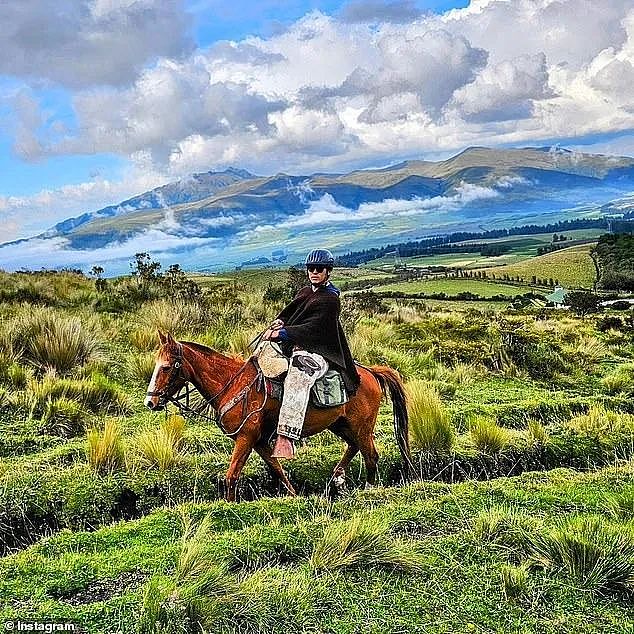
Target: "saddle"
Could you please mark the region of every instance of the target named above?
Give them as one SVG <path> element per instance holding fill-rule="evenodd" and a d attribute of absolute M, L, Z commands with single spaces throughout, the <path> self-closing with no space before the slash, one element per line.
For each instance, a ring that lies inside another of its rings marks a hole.
<path fill-rule="evenodd" d="M 281 401 L 283 397 L 284 381 L 289 365 L 289 360 L 278 345 L 274 342 L 266 341 L 259 345 L 254 354 L 263 376 L 264 385 L 268 396 Z M 325 408 L 338 406 L 347 402 L 348 398 L 341 375 L 337 370 L 329 369 L 324 376 L 317 380 L 311 389 L 309 404 L 318 408 Z"/>

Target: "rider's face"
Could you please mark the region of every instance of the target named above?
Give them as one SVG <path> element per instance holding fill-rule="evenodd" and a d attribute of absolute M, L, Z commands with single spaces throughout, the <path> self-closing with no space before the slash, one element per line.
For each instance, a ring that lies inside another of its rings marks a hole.
<path fill-rule="evenodd" d="M 307 273 L 311 284 L 317 285 L 325 282 L 328 276 L 328 271 L 325 267 L 317 266 L 311 266 L 307 268 Z"/>

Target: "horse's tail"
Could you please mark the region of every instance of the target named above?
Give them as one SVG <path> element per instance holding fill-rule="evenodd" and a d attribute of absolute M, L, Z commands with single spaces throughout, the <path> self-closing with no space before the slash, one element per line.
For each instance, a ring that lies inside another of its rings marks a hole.
<path fill-rule="evenodd" d="M 382 390 L 385 397 L 390 396 L 392 402 L 393 412 L 394 430 L 397 443 L 403 463 L 403 471 L 406 478 L 413 469 L 409 441 L 409 420 L 407 406 L 407 397 L 401 377 L 397 371 L 387 366 L 374 366 L 367 368 L 377 380 Z"/>

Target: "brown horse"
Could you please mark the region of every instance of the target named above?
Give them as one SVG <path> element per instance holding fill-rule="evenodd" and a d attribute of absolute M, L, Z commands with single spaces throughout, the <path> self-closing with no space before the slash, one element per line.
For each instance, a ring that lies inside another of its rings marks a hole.
<path fill-rule="evenodd" d="M 190 381 L 216 412 L 218 424 L 224 433 L 235 440 L 235 444 L 230 465 L 226 474 L 226 499 L 234 502 L 239 476 L 252 450 L 256 451 L 279 478 L 291 495 L 295 495 L 295 491 L 279 461 L 271 456 L 272 450 L 268 441 L 275 432 L 280 405 L 279 401 L 267 395 L 261 384 L 261 374 L 254 359 L 245 361 L 221 354 L 201 344 L 175 341 L 170 334 L 159 333 L 161 343 L 154 371 L 148 387 L 146 406 L 153 411 L 163 409 L 179 390 Z M 374 430 L 381 400 L 389 393 L 393 407 L 394 430 L 406 473 L 411 462 L 408 435 L 408 420 L 405 391 L 398 373 L 391 368 L 383 366 L 358 367 L 361 383 L 356 393 L 344 405 L 327 408 L 308 408 L 302 434 L 307 437 L 328 429 L 347 443 L 347 449 L 333 472 L 333 477 L 342 478 L 348 465 L 360 450 L 365 464 L 367 485 L 374 485 L 376 478 L 378 455 L 374 441 Z"/>

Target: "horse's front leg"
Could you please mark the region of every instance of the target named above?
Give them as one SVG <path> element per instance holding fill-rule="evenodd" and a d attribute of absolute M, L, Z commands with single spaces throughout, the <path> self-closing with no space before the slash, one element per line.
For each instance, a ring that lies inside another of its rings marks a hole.
<path fill-rule="evenodd" d="M 246 435 L 239 435 L 236 439 L 229 467 L 226 474 L 226 489 L 225 500 L 232 503 L 236 500 L 237 484 L 243 468 L 254 446 L 253 439 Z"/>

